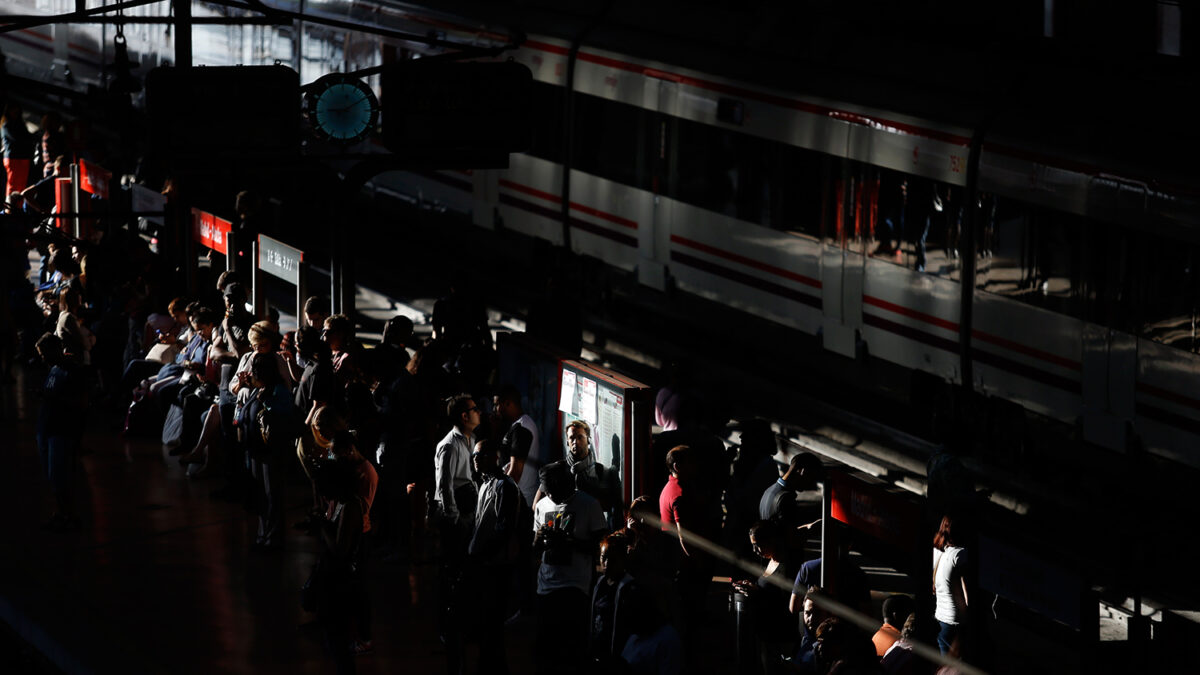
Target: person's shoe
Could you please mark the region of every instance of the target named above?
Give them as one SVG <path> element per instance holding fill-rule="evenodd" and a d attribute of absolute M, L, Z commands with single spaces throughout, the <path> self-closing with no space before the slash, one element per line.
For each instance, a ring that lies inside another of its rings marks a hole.
<path fill-rule="evenodd" d="M 373 654 L 374 650 L 372 641 L 363 641 L 355 640 L 352 644 L 352 652 L 354 656 L 361 656 Z"/>

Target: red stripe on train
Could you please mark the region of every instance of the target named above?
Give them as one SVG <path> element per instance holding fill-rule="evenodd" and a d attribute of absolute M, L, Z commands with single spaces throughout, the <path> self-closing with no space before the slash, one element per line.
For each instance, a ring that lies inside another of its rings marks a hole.
<path fill-rule="evenodd" d="M 585 205 L 575 202 L 570 202 L 571 209 L 602 219 L 627 228 L 637 230 L 638 222 Z M 530 187 L 510 180 L 501 178 L 498 182 L 500 186 L 505 187 L 561 205 L 561 197 L 557 195 Z"/>
<path fill-rule="evenodd" d="M 1079 362 L 1014 341 L 977 330 L 972 330 L 972 336 L 978 340 L 1038 359 L 1075 371 L 1081 371 L 1081 366 Z M 915 310 L 868 295 L 863 295 L 863 303 L 868 304 L 954 332 L 959 331 L 959 324 L 939 317 Z"/>
<path fill-rule="evenodd" d="M 1141 392 L 1147 394 L 1152 395 L 1158 398 L 1198 410 L 1200 410 L 1200 400 L 1159 387 L 1141 382 L 1136 382 L 1136 389 Z"/>
<path fill-rule="evenodd" d="M 1081 363 L 1076 361 L 1041 350 L 1010 340 L 976 330 L 972 330 L 972 335 L 979 340 L 1000 346 L 1016 352 L 1037 358 L 1076 371 L 1081 371 Z"/>
<path fill-rule="evenodd" d="M 737 254 L 710 246 L 681 236 L 672 234 L 671 241 L 678 244 L 712 255 L 736 262 L 750 267 L 764 271 L 816 288 L 822 288 L 821 281 L 804 275 Z"/>
<path fill-rule="evenodd" d="M 871 296 L 863 294 L 863 302 L 889 311 L 955 332 L 960 329 L 957 323 L 915 310 Z"/>

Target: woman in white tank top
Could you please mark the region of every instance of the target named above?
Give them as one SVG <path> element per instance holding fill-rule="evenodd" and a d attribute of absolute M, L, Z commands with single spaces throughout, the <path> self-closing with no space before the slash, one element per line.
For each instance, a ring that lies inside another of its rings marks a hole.
<path fill-rule="evenodd" d="M 933 587 L 936 601 L 935 618 L 939 624 L 938 645 L 943 654 L 947 653 L 960 634 L 960 627 L 967 619 L 968 598 L 966 584 L 963 574 L 967 560 L 967 552 L 962 547 L 958 546 L 953 534 L 953 520 L 948 516 L 944 516 L 934 539 L 933 564 Z"/>

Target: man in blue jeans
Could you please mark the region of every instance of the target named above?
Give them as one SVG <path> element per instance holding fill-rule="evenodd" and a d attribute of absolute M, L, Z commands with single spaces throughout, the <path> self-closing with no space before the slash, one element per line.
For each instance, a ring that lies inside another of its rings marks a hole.
<path fill-rule="evenodd" d="M 36 344 L 36 349 L 49 369 L 43 388 L 43 401 L 37 424 L 37 443 L 41 462 L 54 494 L 56 510 L 44 528 L 56 531 L 72 531 L 80 529 L 80 521 L 75 511 L 73 483 L 78 457 L 86 408 L 86 380 L 83 372 L 65 357 L 61 339 L 52 333 L 45 333 Z"/>

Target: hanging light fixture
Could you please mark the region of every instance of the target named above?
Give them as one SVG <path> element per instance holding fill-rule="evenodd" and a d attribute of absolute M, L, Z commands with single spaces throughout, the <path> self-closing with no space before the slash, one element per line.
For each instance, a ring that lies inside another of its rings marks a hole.
<path fill-rule="evenodd" d="M 131 59 L 128 52 L 127 42 L 123 32 L 123 24 L 117 24 L 116 33 L 114 40 L 114 58 L 110 70 L 114 76 L 109 86 L 110 92 L 130 94 L 138 92 L 142 89 L 142 82 L 131 73 L 141 65 Z"/>

